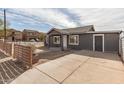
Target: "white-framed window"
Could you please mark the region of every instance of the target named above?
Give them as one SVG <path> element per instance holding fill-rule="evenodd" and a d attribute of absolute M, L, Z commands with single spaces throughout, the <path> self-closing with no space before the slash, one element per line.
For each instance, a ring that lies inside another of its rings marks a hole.
<path fill-rule="evenodd" d="M 60 36 L 53 36 L 53 43 L 56 44 L 60 44 Z"/>
<path fill-rule="evenodd" d="M 79 35 L 69 35 L 69 45 L 79 45 Z"/>

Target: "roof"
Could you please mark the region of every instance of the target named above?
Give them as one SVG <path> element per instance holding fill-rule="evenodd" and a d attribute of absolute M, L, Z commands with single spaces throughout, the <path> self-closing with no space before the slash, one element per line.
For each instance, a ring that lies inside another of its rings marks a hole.
<path fill-rule="evenodd" d="M 91 31 L 93 32 L 89 31 L 91 32 L 85 32 L 88 33 L 97 33 L 95 34 L 100 33 L 102 33 L 100 34 L 105 33 L 111 33 L 109 34 L 114 33 L 118 33 L 118 34 L 122 32 L 121 30 L 113 30 L 109 31 L 93 31 L 95 32 Z"/>
<path fill-rule="evenodd" d="M 34 30 L 24 29 L 23 32 L 39 32 L 35 30 Z"/>
<path fill-rule="evenodd" d="M 73 34 L 77 33 L 75 34 L 84 33 L 90 31 L 94 32 L 95 30 L 93 25 L 87 25 L 89 26 L 78 27 L 74 28 L 62 29 L 52 28 L 47 34 L 51 33 L 53 30 L 54 30 L 62 34 Z"/>
<path fill-rule="evenodd" d="M 78 27 L 74 28 L 62 29 L 53 28 L 46 34 L 52 33 L 52 31 L 56 31 L 60 33 L 61 34 L 82 34 L 86 33 L 89 34 L 87 33 L 92 34 L 94 33 L 95 34 L 100 33 L 101 34 L 106 33 L 110 33 L 110 34 L 114 33 L 118 33 L 118 34 L 122 32 L 121 30 L 117 30 L 103 31 L 95 31 L 94 26 L 93 25 L 89 25 L 89 26 Z"/>

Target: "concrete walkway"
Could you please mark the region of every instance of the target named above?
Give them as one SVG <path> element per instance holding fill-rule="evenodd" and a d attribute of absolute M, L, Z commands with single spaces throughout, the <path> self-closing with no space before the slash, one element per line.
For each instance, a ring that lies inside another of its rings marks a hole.
<path fill-rule="evenodd" d="M 35 66 L 31 69 L 27 71 L 21 75 L 11 83 L 13 84 L 17 83 L 30 84 L 35 84 L 40 83 L 38 84 L 45 83 L 50 83 L 48 84 L 55 83 L 60 83 L 58 84 L 67 83 L 73 84 L 78 83 L 124 83 L 124 67 L 120 59 L 117 54 L 105 53 L 97 52 L 87 51 L 81 50 L 83 51 L 77 51 L 73 53 L 59 58 L 37 66 Z"/>

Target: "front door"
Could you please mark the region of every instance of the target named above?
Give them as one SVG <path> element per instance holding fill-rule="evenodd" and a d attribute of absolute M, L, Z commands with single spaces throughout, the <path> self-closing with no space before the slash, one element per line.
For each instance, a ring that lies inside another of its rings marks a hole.
<path fill-rule="evenodd" d="M 66 50 L 67 48 L 67 35 L 63 35 L 63 49 Z"/>
<path fill-rule="evenodd" d="M 103 51 L 103 41 L 102 38 L 103 40 L 102 36 L 95 36 L 95 51 Z"/>

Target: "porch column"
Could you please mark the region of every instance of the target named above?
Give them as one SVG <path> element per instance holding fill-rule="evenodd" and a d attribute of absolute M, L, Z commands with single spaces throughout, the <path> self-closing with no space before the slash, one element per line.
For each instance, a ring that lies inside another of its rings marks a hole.
<path fill-rule="evenodd" d="M 61 44 L 60 42 L 61 46 L 60 44 L 61 47 L 61 50 L 64 51 L 63 44 L 63 35 L 60 36 L 60 40 Z"/>
<path fill-rule="evenodd" d="M 52 36 L 48 35 L 47 37 L 46 44 L 47 42 L 47 47 L 50 48 L 50 37 Z"/>

